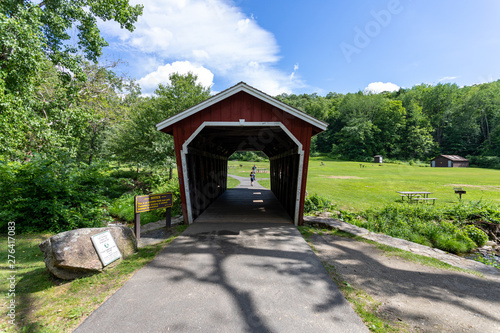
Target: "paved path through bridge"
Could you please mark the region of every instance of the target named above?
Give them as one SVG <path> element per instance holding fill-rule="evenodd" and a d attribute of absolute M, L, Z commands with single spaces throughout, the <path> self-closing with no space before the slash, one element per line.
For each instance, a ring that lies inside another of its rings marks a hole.
<path fill-rule="evenodd" d="M 149 264 L 135 274 L 129 281 L 94 312 L 74 331 L 78 333 L 93 332 L 288 332 L 369 332 L 366 327 L 342 295 L 319 260 L 292 223 L 258 223 L 252 222 L 240 223 L 236 220 L 230 223 L 196 222 L 168 246 Z"/>
<path fill-rule="evenodd" d="M 321 263 L 293 224 L 237 223 L 194 223 L 149 264 L 134 275 L 128 282 L 93 313 L 74 331 L 78 333 L 91 332 L 301 332 L 369 332 L 365 326 L 341 294 Z"/>

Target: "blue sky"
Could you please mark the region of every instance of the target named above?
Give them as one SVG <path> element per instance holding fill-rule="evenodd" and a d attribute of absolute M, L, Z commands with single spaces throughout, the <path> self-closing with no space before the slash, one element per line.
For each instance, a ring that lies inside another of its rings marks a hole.
<path fill-rule="evenodd" d="M 317 93 L 323 96 L 329 92 L 345 93 L 368 89 L 376 92 L 421 84 L 456 83 L 461 86 L 500 80 L 500 0 L 465 1 L 395 0 L 371 1 L 366 0 L 346 1 L 311 0 L 307 1 L 255 0 L 130 0 L 144 5 L 144 14 L 139 20 L 133 33 L 122 30 L 114 22 L 99 22 L 103 37 L 111 44 L 106 49 L 102 61 L 122 60 L 119 70 L 137 80 L 145 94 L 151 94 L 159 83 L 168 83 L 168 75 L 173 72 L 193 72 L 199 76 L 199 81 L 217 92 L 243 81 L 271 95 L 283 93 Z"/>

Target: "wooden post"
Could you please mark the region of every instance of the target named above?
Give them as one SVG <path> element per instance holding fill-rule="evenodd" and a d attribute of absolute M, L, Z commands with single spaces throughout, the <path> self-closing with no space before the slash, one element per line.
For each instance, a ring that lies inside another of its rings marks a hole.
<path fill-rule="evenodd" d="M 137 212 L 136 198 L 134 198 L 134 229 L 137 241 L 141 240 L 140 239 L 140 213 Z"/>
<path fill-rule="evenodd" d="M 166 208 L 166 229 L 168 230 L 171 226 L 171 207 L 167 207 L 169 208 Z"/>

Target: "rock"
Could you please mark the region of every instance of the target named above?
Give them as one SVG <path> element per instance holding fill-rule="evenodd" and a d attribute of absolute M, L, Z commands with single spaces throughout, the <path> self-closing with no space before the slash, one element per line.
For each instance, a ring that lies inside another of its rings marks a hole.
<path fill-rule="evenodd" d="M 59 278 L 69 280 L 97 273 L 102 271 L 104 267 L 100 260 L 91 240 L 91 236 L 109 230 L 122 256 L 123 257 L 110 264 L 105 268 L 112 268 L 119 264 L 121 260 L 137 251 L 137 244 L 135 236 L 130 228 L 124 227 L 107 227 L 103 228 L 86 228 L 73 230 L 64 232 L 51 237 L 40 244 L 39 247 L 44 254 L 44 259 L 47 269 L 54 275 Z"/>
<path fill-rule="evenodd" d="M 322 212 L 318 214 L 319 217 L 330 218 L 333 214 L 334 213 L 328 212 Z"/>
<path fill-rule="evenodd" d="M 487 241 L 485 245 L 488 246 L 495 247 L 498 245 L 493 241 Z"/>

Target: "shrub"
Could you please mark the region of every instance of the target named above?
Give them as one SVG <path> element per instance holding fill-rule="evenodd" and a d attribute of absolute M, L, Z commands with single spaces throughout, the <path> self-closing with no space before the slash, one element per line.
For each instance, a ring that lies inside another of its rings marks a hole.
<path fill-rule="evenodd" d="M 0 161 L 0 227 L 4 227 L 8 221 L 15 221 L 17 232 L 37 232 L 44 231 L 59 232 L 84 227 L 96 227 L 104 225 L 108 218 L 106 210 L 107 200 L 104 194 L 108 178 L 102 171 L 106 166 L 97 164 L 90 166 L 83 163 L 77 163 L 64 153 L 57 153 L 48 157 L 34 156 L 31 161 L 25 163 L 9 162 Z"/>
<path fill-rule="evenodd" d="M 489 239 L 487 234 L 482 230 L 473 225 L 468 225 L 464 227 L 464 230 L 467 234 L 470 239 L 479 247 L 481 247 L 485 245 L 488 240 Z"/>
<path fill-rule="evenodd" d="M 257 162 L 261 162 L 268 161 L 268 158 L 263 152 L 259 151 L 253 152 L 255 151 L 248 151 L 244 152 L 236 152 L 228 158 L 230 159 L 228 160 L 248 161 Z"/>
<path fill-rule="evenodd" d="M 500 157 L 498 156 L 472 156 L 468 155 L 467 157 L 469 160 L 471 165 L 483 168 L 498 169 L 500 169 Z"/>
<path fill-rule="evenodd" d="M 366 222 L 358 221 L 353 223 L 373 231 L 383 233 L 391 236 L 409 240 L 421 244 L 435 247 L 449 252 L 458 253 L 468 252 L 477 246 L 483 241 L 486 234 L 482 233 L 480 229 L 475 230 L 471 228 L 461 228 L 462 223 L 458 220 L 452 222 L 450 217 L 457 216 L 463 217 L 472 216 L 477 216 L 478 212 L 477 207 L 473 209 L 457 208 L 438 208 L 434 206 L 427 205 L 397 204 L 392 204 L 380 209 L 373 209 L 365 211 L 362 215 L 366 218 Z"/>
<path fill-rule="evenodd" d="M 314 193 L 305 197 L 304 212 L 306 213 L 310 213 L 318 211 L 328 211 L 334 209 L 334 206 L 328 198 L 320 196 L 320 195 Z"/>
<path fill-rule="evenodd" d="M 130 223 L 134 221 L 134 197 L 137 195 L 142 195 L 146 193 L 137 192 L 126 193 L 112 202 L 109 208 L 109 213 L 123 221 Z M 160 193 L 173 192 L 173 204 L 171 213 L 173 216 L 181 213 L 181 207 L 179 185 L 177 180 L 173 179 L 172 181 L 167 181 L 163 184 L 154 188 L 151 193 Z M 143 225 L 152 222 L 156 222 L 165 218 L 166 209 L 160 209 L 147 212 L 141 214 L 141 224 Z"/>

